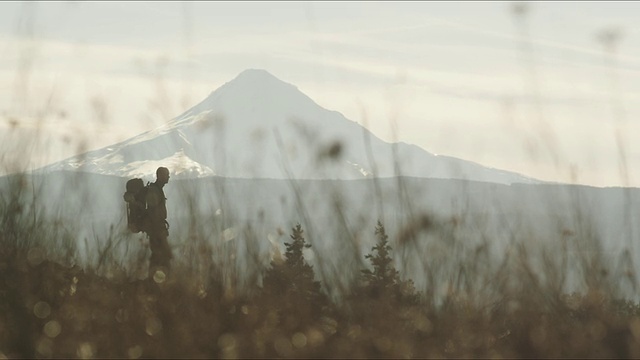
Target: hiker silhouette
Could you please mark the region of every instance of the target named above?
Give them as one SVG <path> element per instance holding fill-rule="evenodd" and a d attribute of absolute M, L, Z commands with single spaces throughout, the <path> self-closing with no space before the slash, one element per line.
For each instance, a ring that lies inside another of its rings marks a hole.
<path fill-rule="evenodd" d="M 146 195 L 147 213 L 147 232 L 149 239 L 151 254 L 149 266 L 149 277 L 158 282 L 163 281 L 170 268 L 170 262 L 173 257 L 168 242 L 168 234 L 169 225 L 166 220 L 167 216 L 166 199 L 163 188 L 169 181 L 169 170 L 165 167 L 159 167 L 156 172 L 156 181 L 150 184 Z"/>

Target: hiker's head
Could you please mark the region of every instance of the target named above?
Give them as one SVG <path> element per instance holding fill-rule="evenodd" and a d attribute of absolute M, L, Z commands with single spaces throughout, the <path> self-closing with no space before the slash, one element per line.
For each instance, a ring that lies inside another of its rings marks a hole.
<path fill-rule="evenodd" d="M 159 167 L 156 172 L 157 182 L 164 184 L 168 183 L 170 177 L 169 174 L 169 170 L 165 167 Z"/>

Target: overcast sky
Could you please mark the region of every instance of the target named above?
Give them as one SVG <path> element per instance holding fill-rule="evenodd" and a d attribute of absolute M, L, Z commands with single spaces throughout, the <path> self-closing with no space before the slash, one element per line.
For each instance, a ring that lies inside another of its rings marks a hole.
<path fill-rule="evenodd" d="M 460 158 L 546 180 L 602 186 L 640 186 L 640 62 L 640 2 L 293 2 L 29 2 L 0 2 L 0 163 L 8 163 L 18 155 L 27 157 L 30 168 L 66 158 L 82 150 L 101 148 L 156 127 L 186 110 L 247 68 L 261 68 L 294 85 L 321 105 L 364 125 L 385 141 L 400 141 L 415 144 L 431 152 Z M 26 147 L 17 141 L 26 138 L 37 139 L 36 147 Z"/>

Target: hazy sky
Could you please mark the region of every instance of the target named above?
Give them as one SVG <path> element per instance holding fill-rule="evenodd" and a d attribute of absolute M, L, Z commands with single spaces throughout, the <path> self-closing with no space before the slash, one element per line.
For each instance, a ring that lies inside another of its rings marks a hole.
<path fill-rule="evenodd" d="M 29 2 L 0 2 L 0 163 L 7 163 L 17 155 L 27 156 L 32 167 L 66 158 L 83 149 L 94 149 L 127 139 L 181 114 L 246 68 L 261 68 L 296 86 L 322 106 L 342 113 L 348 118 L 366 126 L 383 140 L 413 143 L 433 153 L 448 155 L 542 179 L 602 186 L 640 185 L 640 75 L 640 2 L 306 2 Z M 37 139 L 36 147 L 28 147 L 18 141 L 26 138 Z"/>

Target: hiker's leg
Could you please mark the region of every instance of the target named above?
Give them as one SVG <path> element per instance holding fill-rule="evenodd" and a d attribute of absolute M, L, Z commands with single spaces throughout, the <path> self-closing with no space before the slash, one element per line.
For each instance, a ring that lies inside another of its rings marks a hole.
<path fill-rule="evenodd" d="M 154 276 L 156 271 L 160 270 L 167 274 L 170 268 L 170 261 L 172 257 L 171 251 L 168 242 L 167 237 L 162 234 L 155 233 L 153 236 L 150 236 L 150 245 L 151 253 L 149 269 L 149 276 L 152 277 Z"/>
<path fill-rule="evenodd" d="M 170 261 L 173 257 L 171 251 L 168 241 L 167 237 L 163 235 L 158 237 L 158 245 L 157 249 L 158 257 L 158 261 L 160 266 L 165 266 L 168 270 L 170 267 Z"/>
<path fill-rule="evenodd" d="M 156 271 L 159 268 L 160 264 L 157 247 L 158 239 L 155 234 L 150 234 L 149 240 L 149 244 L 151 252 L 149 263 L 148 275 L 151 280 Z"/>

